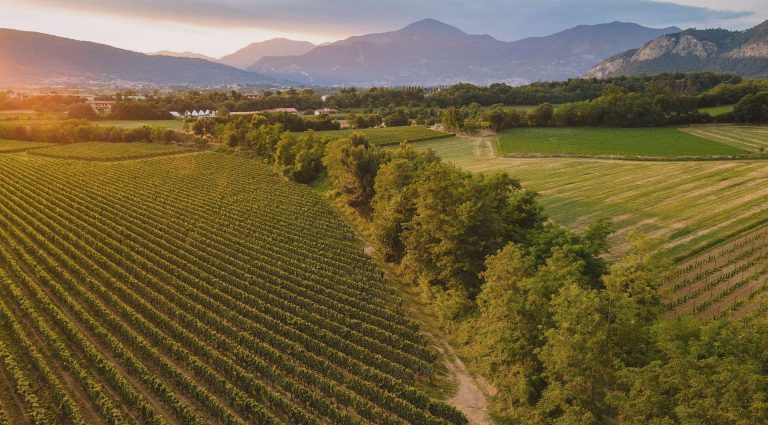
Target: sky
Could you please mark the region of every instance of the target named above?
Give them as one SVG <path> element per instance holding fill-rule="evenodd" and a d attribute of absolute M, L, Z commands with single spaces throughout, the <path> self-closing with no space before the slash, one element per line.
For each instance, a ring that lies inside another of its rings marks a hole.
<path fill-rule="evenodd" d="M 82 40 L 93 41 L 142 52 L 165 50 L 198 52 L 219 58 L 252 42 L 282 37 L 319 43 L 333 41 L 355 35 L 398 29 L 416 20 L 434 18 L 458 27 L 469 33 L 489 34 L 501 40 L 510 41 L 526 37 L 547 35 L 581 24 L 595 24 L 616 21 L 633 22 L 652 27 L 711 28 L 745 29 L 768 19 L 768 0 L 415 0 L 0 0 L 0 27 L 42 32 Z"/>

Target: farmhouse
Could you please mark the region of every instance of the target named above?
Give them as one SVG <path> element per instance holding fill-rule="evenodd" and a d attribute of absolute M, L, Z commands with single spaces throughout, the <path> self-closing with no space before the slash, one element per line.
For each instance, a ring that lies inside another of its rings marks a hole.
<path fill-rule="evenodd" d="M 182 118 L 209 118 L 217 116 L 217 111 L 205 110 L 194 110 L 191 112 L 187 110 L 183 115 L 175 111 L 169 113 L 176 119 Z"/>
<path fill-rule="evenodd" d="M 329 114 L 334 114 L 339 112 L 338 110 L 329 108 L 321 108 L 323 109 L 318 109 L 314 111 L 314 115 Z"/>

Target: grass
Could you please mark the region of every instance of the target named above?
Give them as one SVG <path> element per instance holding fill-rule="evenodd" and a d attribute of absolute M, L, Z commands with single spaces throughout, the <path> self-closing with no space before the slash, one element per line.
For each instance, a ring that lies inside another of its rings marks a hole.
<path fill-rule="evenodd" d="M 624 254 L 628 248 L 625 237 L 631 229 L 664 239 L 664 249 L 669 257 L 682 258 L 706 249 L 719 242 L 726 241 L 734 235 L 768 220 L 768 161 L 742 160 L 680 162 L 617 161 L 575 158 L 502 158 L 493 156 L 493 138 L 457 137 L 453 139 L 416 143 L 422 149 L 432 148 L 444 158 L 468 170 L 477 172 L 504 171 L 519 179 L 525 187 L 539 191 L 540 199 L 548 214 L 556 221 L 574 230 L 583 230 L 595 219 L 606 217 L 613 220 L 618 228 L 612 238 L 614 257 Z"/>
<path fill-rule="evenodd" d="M 729 113 L 733 111 L 735 105 L 723 105 L 719 106 L 709 107 L 699 109 L 699 112 L 708 114 L 713 117 L 723 115 Z"/>
<path fill-rule="evenodd" d="M 348 137 L 356 132 L 360 132 L 367 136 L 370 143 L 377 145 L 384 145 L 397 144 L 404 140 L 410 142 L 448 137 L 453 135 L 452 134 L 436 131 L 423 126 L 405 126 L 401 127 L 382 128 L 362 129 L 348 129 L 325 131 L 317 132 L 317 134 L 330 139 Z"/>
<path fill-rule="evenodd" d="M 103 126 L 111 126 L 123 128 L 138 128 L 144 126 L 148 126 L 154 128 L 165 128 L 179 130 L 183 129 L 184 124 L 184 120 L 110 120 L 104 121 L 96 121 L 97 124 Z"/>
<path fill-rule="evenodd" d="M 172 145 L 155 144 L 145 143 L 119 143 L 97 142 L 86 142 L 71 144 L 54 146 L 35 150 L 32 154 L 39 156 L 66 159 L 92 161 L 111 161 L 129 159 L 135 159 L 169 155 L 187 152 L 191 150 Z"/>
<path fill-rule="evenodd" d="M 752 152 L 761 153 L 768 151 L 768 127 L 758 126 L 734 125 L 700 125 L 681 128 L 681 131 L 700 137 L 716 141 L 720 143 L 732 146 Z"/>
<path fill-rule="evenodd" d="M 21 151 L 33 149 L 43 148 L 51 145 L 47 143 L 34 142 L 28 141 L 4 140 L 0 140 L 0 153 L 5 153 Z"/>
<path fill-rule="evenodd" d="M 506 131 L 500 134 L 498 142 L 501 154 L 519 155 L 573 155 L 635 157 L 693 157 L 749 154 L 743 148 L 710 140 L 673 128 L 521 128 Z"/>

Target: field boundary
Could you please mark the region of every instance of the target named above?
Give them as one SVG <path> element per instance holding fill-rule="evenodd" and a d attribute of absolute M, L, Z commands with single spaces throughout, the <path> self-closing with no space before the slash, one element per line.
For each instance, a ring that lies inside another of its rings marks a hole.
<path fill-rule="evenodd" d="M 100 159 L 91 157 L 65 156 L 54 155 L 36 152 L 28 152 L 29 155 L 43 158 L 70 161 L 92 162 L 99 163 L 114 163 L 139 160 L 151 159 L 165 157 L 188 155 L 206 151 L 205 150 L 193 149 L 187 152 L 178 152 L 158 153 L 135 156 L 129 156 L 121 158 Z"/>
<path fill-rule="evenodd" d="M 713 156 L 638 156 L 616 155 L 605 155 L 571 154 L 566 153 L 556 154 L 540 154 L 510 153 L 501 155 L 504 158 L 533 159 L 559 158 L 598 159 L 611 160 L 634 161 L 665 162 L 698 161 L 722 161 L 745 160 L 764 160 L 768 159 L 768 154 L 721 155 Z"/>

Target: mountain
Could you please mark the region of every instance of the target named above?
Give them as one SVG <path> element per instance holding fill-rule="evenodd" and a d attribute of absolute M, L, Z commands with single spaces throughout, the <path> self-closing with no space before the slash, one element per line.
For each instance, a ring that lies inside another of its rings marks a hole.
<path fill-rule="evenodd" d="M 369 85 L 432 85 L 465 82 L 484 84 L 500 81 L 518 83 L 540 80 L 558 80 L 582 75 L 596 62 L 631 47 L 638 46 L 664 33 L 678 31 L 678 28 L 654 29 L 626 23 L 615 23 L 590 26 L 581 26 L 546 37 L 529 38 L 513 42 L 504 42 L 487 35 L 471 35 L 457 28 L 433 19 L 424 19 L 396 31 L 356 36 L 316 48 L 302 55 L 278 57 L 272 56 L 264 57 L 247 70 L 313 84 L 341 85 L 346 84 Z"/>
<path fill-rule="evenodd" d="M 229 55 L 222 57 L 218 62 L 244 70 L 254 64 L 263 57 L 268 56 L 292 56 L 305 54 L 317 46 L 307 41 L 296 41 L 283 38 L 278 38 L 260 42 L 252 43 L 245 47 Z"/>
<path fill-rule="evenodd" d="M 634 50 L 630 50 L 612 57 L 598 64 L 588 71 L 587 76 L 599 78 L 618 75 L 651 74 L 665 72 L 686 72 L 703 71 L 732 73 L 748 77 L 759 77 L 768 76 L 768 20 L 755 27 L 744 31 L 731 31 L 720 29 L 697 30 L 691 29 L 659 37 Z"/>
<path fill-rule="evenodd" d="M 164 50 L 159 52 L 148 53 L 148 55 L 155 56 L 165 56 L 186 58 L 190 58 L 201 59 L 216 63 L 220 60 L 213 57 L 202 54 L 187 51 L 183 52 L 177 52 Z"/>
<path fill-rule="evenodd" d="M 128 82 L 158 84 L 185 84 L 210 85 L 244 83 L 271 83 L 275 81 L 250 72 L 200 59 L 163 56 L 153 56 L 95 43 L 75 40 L 39 33 L 5 29 L 0 29 L 0 85 L 112 82 Z"/>
<path fill-rule="evenodd" d="M 596 63 L 613 55 L 617 52 L 637 47 L 650 40 L 663 34 L 679 32 L 681 28 L 673 27 L 657 29 L 645 27 L 634 23 L 613 22 L 599 25 L 582 25 L 545 37 L 534 37 L 512 42 L 508 52 L 515 58 L 515 64 L 518 72 L 523 72 L 530 76 L 537 76 L 541 80 L 558 80 L 581 75 Z"/>

